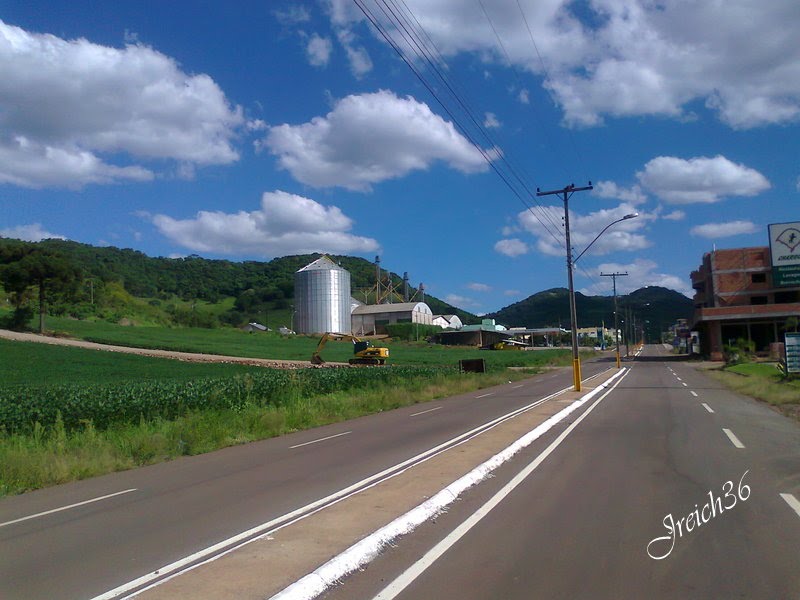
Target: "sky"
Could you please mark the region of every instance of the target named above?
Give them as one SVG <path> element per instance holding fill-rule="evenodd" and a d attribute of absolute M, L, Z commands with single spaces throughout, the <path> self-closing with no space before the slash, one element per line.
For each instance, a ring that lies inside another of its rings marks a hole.
<path fill-rule="evenodd" d="M 573 0 L 348 0 L 235 2 L 0 0 L 0 236 L 36 241 L 50 237 L 139 250 L 153 256 L 258 260 L 314 252 L 361 256 L 424 285 L 427 292 L 478 315 L 494 311 L 543 290 L 567 285 L 562 198 L 535 192 L 594 185 L 569 197 L 571 244 L 577 257 L 607 225 L 631 213 L 639 216 L 611 225 L 576 262 L 575 289 L 591 295 L 611 295 L 611 272 L 628 272 L 617 280 L 618 293 L 658 284 L 691 296 L 690 274 L 711 249 L 768 245 L 767 224 L 800 221 L 800 4 L 795 0 Z"/>

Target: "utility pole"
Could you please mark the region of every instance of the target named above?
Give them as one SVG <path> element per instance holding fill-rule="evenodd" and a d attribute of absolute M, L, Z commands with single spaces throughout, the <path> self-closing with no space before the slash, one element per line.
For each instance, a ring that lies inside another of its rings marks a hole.
<path fill-rule="evenodd" d="M 562 198 L 564 205 L 565 238 L 566 244 L 571 324 L 571 332 L 573 367 L 574 391 L 581 392 L 581 369 L 578 351 L 577 322 L 573 276 L 573 262 L 570 236 L 568 202 L 574 192 L 593 190 L 592 186 L 590 181 L 588 186 L 578 188 L 571 184 L 562 189 L 542 192 L 537 188 L 537 197 L 552 195 L 557 195 Z"/>
<path fill-rule="evenodd" d="M 617 272 L 613 273 L 601 273 L 601 276 L 607 276 L 612 277 L 613 288 L 614 308 L 615 337 L 616 345 L 616 364 L 617 368 L 621 368 L 619 335 L 618 314 L 617 299 L 616 282 L 616 278 L 622 276 L 627 276 L 628 272 L 620 273 Z"/>

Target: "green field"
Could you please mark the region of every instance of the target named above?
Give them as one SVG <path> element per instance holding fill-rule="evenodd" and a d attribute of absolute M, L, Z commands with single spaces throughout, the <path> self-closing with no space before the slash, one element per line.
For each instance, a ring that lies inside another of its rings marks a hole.
<path fill-rule="evenodd" d="M 258 358 L 308 361 L 317 345 L 320 336 L 281 336 L 276 333 L 248 333 L 232 328 L 219 329 L 121 326 L 99 321 L 95 322 L 53 317 L 48 317 L 48 327 L 58 335 L 102 343 L 135 347 Z M 547 349 L 531 351 L 483 351 L 472 348 L 440 346 L 423 342 L 417 343 L 381 341 L 375 343 L 390 348 L 390 363 L 396 365 L 456 365 L 460 359 L 484 358 L 490 367 L 520 367 L 541 365 L 568 355 L 568 349 Z M 352 356 L 352 343 L 332 341 L 328 343 L 323 354 L 326 361 L 345 362 Z M 565 365 L 570 363 L 566 360 L 560 363 Z"/>
<path fill-rule="evenodd" d="M 226 364 L 196 363 L 36 343 L 0 341 L 0 495 L 19 492 L 216 449 L 452 395 L 531 376 L 544 366 L 569 364 L 569 350 L 487 352 L 410 343 L 391 343 L 391 367 L 281 370 Z M 114 326 L 65 320 L 75 336 L 115 343 L 172 349 L 205 350 L 254 357 L 307 359 L 316 346 L 315 338 L 247 334 L 234 329 L 206 330 Z M 459 374 L 456 365 L 459 358 L 485 357 L 489 368 L 486 374 Z M 352 353 L 350 342 L 331 342 L 324 353 L 328 361 L 345 361 Z M 507 370 L 505 366 L 527 366 L 525 370 Z"/>

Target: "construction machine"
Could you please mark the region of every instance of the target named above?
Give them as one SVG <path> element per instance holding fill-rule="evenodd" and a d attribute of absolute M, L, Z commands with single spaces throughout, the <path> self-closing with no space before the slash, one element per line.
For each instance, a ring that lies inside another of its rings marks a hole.
<path fill-rule="evenodd" d="M 371 341 L 363 340 L 349 334 L 325 333 L 322 337 L 315 351 L 312 355 L 311 360 L 312 364 L 319 365 L 326 364 L 321 356 L 321 352 L 329 340 L 349 340 L 353 342 L 353 357 L 348 360 L 351 365 L 384 365 L 389 355 L 389 348 L 372 346 Z"/>

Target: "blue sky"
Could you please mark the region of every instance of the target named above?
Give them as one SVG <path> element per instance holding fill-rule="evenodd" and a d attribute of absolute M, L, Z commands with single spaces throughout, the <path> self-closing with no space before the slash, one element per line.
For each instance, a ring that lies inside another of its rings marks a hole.
<path fill-rule="evenodd" d="M 633 211 L 640 216 L 611 227 L 579 261 L 575 287 L 585 293 L 611 295 L 611 281 L 599 272 L 628 271 L 618 282 L 620 292 L 660 284 L 690 295 L 689 274 L 711 248 L 768 245 L 767 224 L 800 220 L 800 46 L 797 42 L 800 7 L 796 0 L 706 2 L 619 0 L 431 0 L 283 2 L 68 2 L 0 1 L 0 235 L 32 240 L 55 236 L 91 244 L 136 248 L 150 255 L 267 260 L 277 256 L 318 251 L 382 259 L 382 266 L 424 284 L 430 293 L 475 313 L 491 312 L 549 287 L 566 286 L 561 202 L 555 197 L 536 198 L 531 192 L 594 182 L 594 191 L 575 194 L 570 201 L 573 247 L 580 253 L 605 225 Z M 398 22 L 426 43 L 445 82 L 414 50 Z M 425 79 L 424 85 L 364 16 L 361 3 Z M 403 21 L 379 11 L 392 6 Z M 511 179 L 512 190 L 494 170 Z"/>

